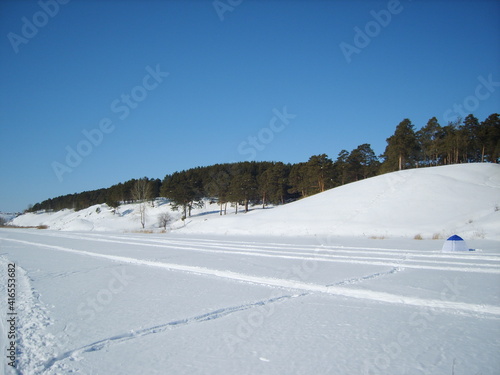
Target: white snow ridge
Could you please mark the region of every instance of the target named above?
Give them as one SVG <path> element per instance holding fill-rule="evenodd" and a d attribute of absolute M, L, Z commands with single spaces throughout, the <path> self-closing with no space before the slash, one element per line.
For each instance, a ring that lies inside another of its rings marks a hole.
<path fill-rule="evenodd" d="M 7 355 L 2 355 L 1 368 L 5 374 L 340 374 L 457 374 L 498 374 L 500 363 L 500 177 L 499 165 L 474 164 L 403 171 L 357 182 L 283 206 L 263 210 L 255 208 L 246 214 L 219 216 L 216 205 L 193 211 L 193 216 L 184 223 L 176 221 L 166 233 L 159 231 L 155 216 L 170 210 L 169 204 L 158 200 L 154 207 L 148 207 L 147 233 L 140 233 L 134 205 L 121 206 L 115 215 L 104 205 L 83 210 L 21 215 L 12 222 L 23 226 L 49 225 L 50 230 L 0 228 L 0 291 L 7 296 L 8 264 L 16 264 L 16 369 L 8 365 Z M 443 242 L 453 233 L 463 237 L 474 252 L 441 253 Z M 0 302 L 2 344 L 7 339 L 9 306 L 5 297 Z"/>

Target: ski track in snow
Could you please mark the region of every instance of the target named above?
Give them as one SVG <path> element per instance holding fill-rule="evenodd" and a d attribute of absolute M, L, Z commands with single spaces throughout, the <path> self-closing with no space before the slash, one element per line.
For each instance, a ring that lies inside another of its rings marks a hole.
<path fill-rule="evenodd" d="M 297 245 L 278 243 L 269 243 L 237 241 L 183 238 L 167 239 L 162 239 L 142 237 L 135 237 L 128 235 L 124 236 L 92 232 L 83 236 L 78 234 L 55 232 L 51 233 L 37 232 L 31 232 L 29 233 L 47 237 L 56 237 L 82 240 L 120 243 L 134 245 L 141 245 L 150 246 L 146 243 L 152 243 L 157 247 L 163 247 L 180 248 L 171 245 L 182 245 L 184 250 L 186 245 L 193 246 L 195 245 L 212 248 L 223 248 L 231 250 L 282 250 L 281 253 L 285 250 L 294 250 L 291 254 L 299 254 L 299 251 L 307 251 L 312 250 L 316 253 L 321 252 L 330 252 L 334 254 L 342 253 L 351 254 L 354 252 L 360 254 L 396 255 L 407 254 L 417 258 L 450 259 L 466 259 L 464 260 L 476 259 L 486 261 L 500 262 L 500 253 L 489 253 L 486 255 L 475 255 L 471 253 L 463 254 L 459 254 L 443 253 L 439 251 L 423 254 L 422 250 L 402 249 L 371 247 L 353 247 L 345 246 L 325 245 L 321 243 L 318 245 Z"/>
<path fill-rule="evenodd" d="M 435 270 L 500 274 L 500 260 L 500 256 L 483 255 L 465 255 L 453 254 L 449 255 L 440 253 L 432 254 L 414 254 L 407 250 L 397 250 L 385 256 L 357 256 L 352 253 L 373 253 L 369 251 L 353 251 L 356 247 L 349 250 L 328 249 L 323 246 L 312 247 L 311 251 L 304 251 L 304 247 L 296 247 L 285 245 L 277 246 L 272 250 L 262 250 L 270 245 L 247 247 L 243 250 L 237 247 L 220 243 L 209 246 L 202 244 L 197 245 L 195 239 L 193 243 L 174 240 L 137 239 L 137 241 L 107 239 L 109 238 L 92 238 L 75 235 L 62 234 L 57 237 L 89 241 L 116 243 L 128 245 L 137 245 L 151 247 L 175 249 L 185 251 L 193 251 L 207 253 L 215 253 L 233 255 L 241 255 L 296 260 L 360 264 L 394 267 L 399 267 L 404 259 L 404 268 Z M 488 263 L 471 263 L 471 259 L 483 261 Z M 338 251 L 352 255 L 337 255 Z M 430 258 L 435 260 L 417 259 L 419 257 Z M 460 260 L 469 260 L 469 262 L 460 262 Z M 290 251 L 295 248 L 299 251 Z"/>
<path fill-rule="evenodd" d="M 51 359 L 44 364 L 44 369 L 48 370 L 58 363 L 67 359 L 78 358 L 85 353 L 98 351 L 106 348 L 112 345 L 154 334 L 161 333 L 191 324 L 204 322 L 222 318 L 231 314 L 255 308 L 261 308 L 273 303 L 285 301 L 290 299 L 304 297 L 312 294 L 312 292 L 305 292 L 300 294 L 284 295 L 264 300 L 246 304 L 222 308 L 196 316 L 182 319 L 178 319 L 170 322 L 139 330 L 133 330 L 97 341 L 79 348 L 67 351 Z M 389 275 L 402 270 L 398 268 L 394 268 L 387 272 L 377 273 L 358 278 L 345 280 L 331 285 L 340 285 L 360 283 L 364 281 Z"/>
<path fill-rule="evenodd" d="M 103 339 L 81 347 L 76 349 L 67 351 L 53 358 L 45 363 L 43 367 L 46 371 L 51 368 L 56 364 L 67 359 L 76 358 L 80 357 L 83 353 L 98 351 L 106 348 L 112 345 L 154 334 L 161 333 L 173 329 L 182 327 L 191 324 L 204 322 L 222 318 L 228 315 L 239 312 L 255 308 L 264 307 L 270 304 L 288 300 L 294 298 L 299 298 L 312 294 L 310 291 L 299 294 L 284 295 L 256 302 L 235 306 L 222 308 L 196 316 L 183 319 L 178 319 L 170 322 L 139 330 L 134 330 Z M 387 272 L 377 273 L 358 278 L 348 279 L 331 285 L 342 285 L 359 283 L 364 281 L 389 275 L 402 270 L 398 268 L 394 268 Z"/>
<path fill-rule="evenodd" d="M 395 267 L 390 270 L 386 272 L 380 272 L 372 274 L 357 278 L 353 278 L 345 280 L 335 283 L 327 285 L 327 287 L 334 286 L 338 286 L 355 284 L 358 283 L 368 280 L 376 279 L 382 277 L 394 274 L 403 270 L 405 268 L 399 267 Z"/>
<path fill-rule="evenodd" d="M 5 239 L 10 241 L 82 255 L 100 258 L 118 262 L 166 269 L 172 271 L 180 271 L 193 274 L 220 278 L 259 285 L 311 292 L 315 292 L 339 296 L 393 304 L 400 304 L 419 307 L 433 308 L 454 313 L 459 312 L 492 315 L 496 317 L 500 316 L 500 306 L 477 304 L 429 299 L 393 294 L 385 292 L 347 288 L 342 285 L 333 285 L 327 286 L 291 280 L 266 277 L 261 277 L 245 274 L 202 267 L 168 263 L 152 260 L 145 260 L 128 257 L 96 253 L 82 250 L 78 250 L 65 247 L 15 239 Z M 492 268 L 486 269 L 480 268 L 438 267 L 421 266 L 417 268 L 449 270 L 460 270 L 469 272 L 500 273 L 499 268 Z M 386 266 L 409 268 L 416 266 L 403 264 L 404 260 L 398 263 L 390 262 L 371 262 L 367 264 L 378 264 Z"/>
<path fill-rule="evenodd" d="M 260 256 L 291 259 L 354 263 L 391 266 L 390 270 L 344 280 L 328 285 L 320 285 L 285 279 L 254 276 L 230 271 L 225 271 L 195 266 L 167 263 L 157 260 L 149 260 L 105 254 L 37 242 L 6 238 L 1 240 L 72 253 L 81 256 L 90 256 L 133 265 L 163 268 L 170 271 L 176 271 L 289 290 L 299 291 L 241 305 L 220 308 L 213 311 L 156 325 L 148 328 L 123 332 L 59 354 L 50 351 L 51 339 L 45 327 L 51 323 L 31 285 L 25 271 L 19 268 L 21 300 L 28 306 L 25 310 L 28 315 L 22 319 L 28 322 L 19 328 L 19 332 L 22 337 L 18 345 L 19 371 L 7 374 L 54 374 L 66 369 L 65 360 L 78 360 L 84 354 L 102 350 L 117 344 L 193 324 L 205 322 L 225 317 L 231 314 L 317 293 L 372 301 L 382 303 L 399 304 L 439 310 L 446 313 L 469 315 L 477 317 L 500 319 L 500 307 L 496 306 L 427 299 L 367 290 L 355 289 L 349 286 L 371 280 L 392 275 L 407 268 L 414 268 L 487 273 L 500 273 L 497 263 L 500 259 L 496 254 L 480 255 L 452 255 L 436 253 L 423 254 L 417 250 L 400 250 L 377 248 L 372 249 L 328 246 L 296 245 L 191 239 L 157 239 L 101 234 L 93 234 L 85 237 L 79 234 L 47 233 L 35 233 L 43 237 L 64 238 L 82 241 L 110 242 L 136 246 L 147 246 L 213 253 Z M 433 259 L 443 266 L 431 266 L 424 264 L 409 264 L 409 262 L 420 263 L 427 261 L 415 259 L 420 257 Z M 466 260 L 483 261 L 488 263 L 457 262 L 456 260 Z M 0 263 L 2 267 L 8 262 L 7 258 L 0 256 Z M 347 256 L 338 256 L 338 252 L 350 255 L 356 259 L 349 260 Z M 52 274 L 53 278 L 68 274 Z M 374 252 L 378 257 L 370 257 Z"/>
<path fill-rule="evenodd" d="M 81 347 L 76 349 L 67 351 L 45 362 L 43 366 L 44 370 L 50 369 L 58 363 L 67 359 L 76 358 L 85 353 L 98 351 L 106 348 L 112 345 L 154 334 L 160 333 L 191 324 L 209 321 L 221 318 L 234 313 L 254 308 L 263 307 L 269 304 L 278 302 L 293 298 L 300 297 L 310 293 L 302 293 L 304 294 L 286 295 L 252 303 L 218 309 L 214 311 L 206 313 L 196 316 L 182 319 L 178 319 L 167 323 L 156 325 L 151 327 L 138 330 L 134 330 L 103 339 Z"/>

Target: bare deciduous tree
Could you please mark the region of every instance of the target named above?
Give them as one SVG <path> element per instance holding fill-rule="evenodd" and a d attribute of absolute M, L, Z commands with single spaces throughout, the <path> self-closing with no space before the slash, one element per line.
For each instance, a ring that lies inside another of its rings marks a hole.
<path fill-rule="evenodd" d="M 142 228 L 144 229 L 146 220 L 146 200 L 150 199 L 151 193 L 151 184 L 147 178 L 143 178 L 138 180 L 137 180 L 133 187 L 132 192 L 131 190 L 133 200 L 139 203 L 139 209 L 141 221 Z"/>
<path fill-rule="evenodd" d="M 172 220 L 172 218 L 167 212 L 160 214 L 158 218 L 159 226 L 165 229 L 165 231 L 167 226 Z"/>

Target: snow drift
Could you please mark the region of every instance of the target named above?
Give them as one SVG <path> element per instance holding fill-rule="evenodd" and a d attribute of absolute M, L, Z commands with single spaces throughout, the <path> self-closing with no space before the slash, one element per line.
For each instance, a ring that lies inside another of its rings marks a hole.
<path fill-rule="evenodd" d="M 382 238 L 400 236 L 415 238 L 445 238 L 456 233 L 465 238 L 483 238 L 500 240 L 500 166 L 495 164 L 462 164 L 401 171 L 387 174 L 345 185 L 286 205 L 264 210 L 255 208 L 248 213 L 235 215 L 229 208 L 227 216 L 219 216 L 217 204 L 207 204 L 203 209 L 193 210 L 193 216 L 186 221 L 186 225 L 180 221 L 180 213 L 171 212 L 170 205 L 163 201 L 157 201 L 156 206 L 148 208 L 147 229 L 158 228 L 158 215 L 168 211 L 174 219 L 171 229 L 189 233 L 289 236 L 310 235 L 364 236 Z M 125 205 L 120 207 L 115 215 L 105 204 L 76 212 L 68 210 L 51 213 L 25 214 L 13 220 L 11 224 L 23 226 L 48 225 L 51 229 L 68 230 L 127 231 L 141 229 L 136 205 Z"/>

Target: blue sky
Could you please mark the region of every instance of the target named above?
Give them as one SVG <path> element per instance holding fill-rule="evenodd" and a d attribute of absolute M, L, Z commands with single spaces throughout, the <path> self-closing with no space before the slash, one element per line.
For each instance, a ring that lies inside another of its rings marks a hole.
<path fill-rule="evenodd" d="M 387 139 L 400 121 L 408 117 L 418 129 L 435 115 L 443 126 L 462 109 L 482 119 L 500 110 L 500 1 L 447 1 L 342 1 L 228 0 L 212 1 L 123 1 L 43 0 L 0 2 L 0 133 L 2 156 L 0 160 L 0 211 L 17 211 L 48 198 L 102 187 L 145 176 L 163 179 L 166 174 L 197 166 L 253 159 L 290 162 L 306 161 L 312 155 L 325 153 L 335 160 L 341 149 L 351 150 L 363 143 L 370 143 L 377 154 L 383 153 Z M 352 54 L 343 52 L 348 44 Z"/>

